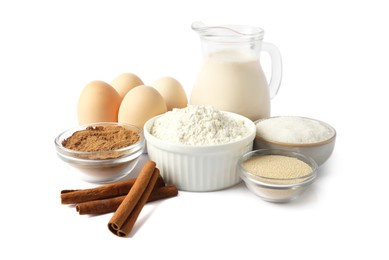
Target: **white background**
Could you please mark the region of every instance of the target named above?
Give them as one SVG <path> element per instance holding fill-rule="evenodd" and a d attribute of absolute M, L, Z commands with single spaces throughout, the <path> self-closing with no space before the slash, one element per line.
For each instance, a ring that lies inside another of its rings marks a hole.
<path fill-rule="evenodd" d="M 65 1 L 13 1 L 0 2 L 0 78 L 1 210 L 0 217 L 1 259 L 150 259 L 327 259 L 388 259 L 388 218 L 389 178 L 387 152 L 388 139 L 387 114 L 388 108 L 389 16 L 385 1 L 210 1 Z M 76 105 L 81 90 L 89 81 L 98 79 L 109 82 L 121 72 L 134 72 L 148 85 L 161 76 L 170 75 L 180 81 L 189 95 L 201 61 L 199 37 L 190 29 L 191 22 L 199 20 L 208 23 L 250 24 L 265 28 L 265 40 L 279 46 L 283 59 L 283 80 L 279 94 L 272 102 L 272 115 L 297 115 L 317 118 L 333 125 L 337 131 L 337 143 L 332 157 L 320 170 L 320 178 L 298 201 L 281 205 L 268 203 L 253 195 L 241 184 L 223 191 L 204 193 L 180 192 L 178 197 L 146 205 L 129 238 L 118 238 L 109 232 L 107 226 L 111 214 L 93 217 L 79 216 L 74 208 L 60 204 L 59 194 L 62 189 L 86 188 L 94 186 L 76 179 L 56 156 L 53 142 L 56 135 L 77 124 Z"/>

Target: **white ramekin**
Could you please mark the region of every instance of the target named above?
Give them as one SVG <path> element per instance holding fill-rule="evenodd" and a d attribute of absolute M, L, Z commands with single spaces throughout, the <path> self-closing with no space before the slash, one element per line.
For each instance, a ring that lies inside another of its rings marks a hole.
<path fill-rule="evenodd" d="M 162 115 L 157 116 L 147 121 L 144 126 L 144 133 L 147 144 L 147 148 L 149 159 L 155 161 L 166 183 L 172 184 L 176 185 L 179 190 L 190 191 L 211 191 L 218 190 L 230 187 L 240 182 L 241 180 L 237 171 L 237 163 L 239 158 L 244 154 L 252 150 L 254 140 L 256 131 L 255 124 L 249 119 L 240 115 L 228 112 L 222 112 L 228 114 L 232 117 L 244 121 L 249 130 L 249 134 L 241 139 L 237 141 L 225 144 L 201 146 L 195 146 L 171 143 L 157 138 L 149 132 L 155 120 Z"/>

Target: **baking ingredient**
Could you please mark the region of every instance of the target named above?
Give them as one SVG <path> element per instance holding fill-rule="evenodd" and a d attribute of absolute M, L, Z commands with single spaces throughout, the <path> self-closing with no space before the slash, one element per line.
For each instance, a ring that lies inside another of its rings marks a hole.
<path fill-rule="evenodd" d="M 245 181 L 248 188 L 263 199 L 270 202 L 283 203 L 288 202 L 298 197 L 307 189 L 309 184 L 313 182 L 316 176 L 316 171 L 309 165 L 303 161 L 297 158 L 284 155 L 273 155 L 256 155 L 241 163 L 242 168 L 251 174 L 245 173 L 243 179 Z"/>
<path fill-rule="evenodd" d="M 270 101 L 268 84 L 258 59 L 252 58 L 252 55 L 244 52 L 230 51 L 218 51 L 210 54 L 205 59 L 190 96 L 190 104 L 199 105 L 211 105 L 219 110 L 237 113 L 245 116 L 254 121 L 263 118 L 268 118 L 270 114 Z"/>
<path fill-rule="evenodd" d="M 119 94 L 121 97 L 122 100 L 124 97 L 128 92 L 129 91 L 135 87 L 142 85 L 144 85 L 143 81 L 136 75 L 132 73 L 123 73 L 115 77 L 111 83 L 111 86 L 116 89 L 116 90 Z"/>
<path fill-rule="evenodd" d="M 166 104 L 162 96 L 157 90 L 149 86 L 143 85 L 132 89 L 126 95 L 122 101 L 119 110 L 118 118 L 119 122 L 128 123 L 136 126 L 140 128 L 143 128 L 145 122 L 149 119 L 155 116 L 166 112 L 167 110 Z"/>
<path fill-rule="evenodd" d="M 307 118 L 291 116 L 281 116 L 263 120 L 258 122 L 256 126 L 257 130 L 257 136 L 268 141 L 289 143 L 298 144 L 303 144 L 316 143 L 324 141 L 329 139 L 334 136 L 334 132 L 324 124 L 318 121 Z"/>
<path fill-rule="evenodd" d="M 261 181 L 271 183 L 285 184 L 289 184 L 302 181 L 303 180 L 298 178 L 304 178 L 312 172 L 312 168 L 306 163 L 296 158 L 287 156 L 279 155 L 265 155 L 261 156 L 254 156 L 250 158 L 242 163 L 242 167 L 247 171 L 256 175 L 261 178 Z"/>
<path fill-rule="evenodd" d="M 108 213 L 116 211 L 137 181 L 140 175 L 136 178 L 124 180 L 115 183 L 99 186 L 94 188 L 74 190 L 61 190 L 61 204 L 74 204 L 77 211 L 80 215 L 91 214 L 95 215 Z M 147 199 L 147 202 L 170 198 L 178 195 L 178 190 L 176 186 L 172 185 L 166 185 L 162 177 L 157 169 L 158 176 L 150 195 Z M 146 168 L 142 169 L 142 171 L 149 170 L 154 172 L 154 169 L 156 165 L 154 162 L 150 161 L 145 164 Z"/>
<path fill-rule="evenodd" d="M 174 108 L 183 108 L 187 106 L 188 102 L 188 100 L 185 92 L 181 84 L 175 79 L 171 77 L 162 77 L 155 81 L 152 85 L 157 91 L 161 94 L 165 101 L 167 106 L 167 110 L 170 111 Z"/>
<path fill-rule="evenodd" d="M 198 106 L 190 105 L 185 108 L 179 109 L 173 109 L 155 120 L 150 132 L 154 136 L 163 140 L 175 143 L 198 146 L 204 145 L 223 144 L 232 142 L 242 138 L 248 134 L 249 132 L 248 128 L 243 120 L 233 118 L 233 117 L 226 113 L 217 110 L 211 106 Z"/>
<path fill-rule="evenodd" d="M 154 161 L 147 161 L 138 176 L 133 186 L 129 192 L 112 217 L 108 224 L 109 230 L 114 234 L 120 237 L 127 236 L 131 231 L 143 207 L 150 195 L 154 187 L 159 175 L 159 171 Z"/>
<path fill-rule="evenodd" d="M 96 80 L 97 81 L 92 81 L 85 86 L 79 98 L 78 103 L 77 111 L 78 115 L 78 120 L 80 125 L 98 122 L 118 122 L 118 112 L 120 105 L 121 100 L 120 96 L 114 88 L 110 85 L 102 81 Z"/>
<path fill-rule="evenodd" d="M 90 214 L 94 215 L 110 213 L 111 212 L 115 212 L 123 201 L 125 199 L 126 195 L 116 197 L 104 199 L 99 199 L 91 201 L 84 202 L 76 204 L 76 208 L 77 212 L 81 215 Z M 157 183 L 154 189 L 151 194 L 147 200 L 149 202 L 170 198 L 178 195 L 178 191 L 177 187 L 173 185 L 169 185 L 160 187 L 157 187 Z"/>
<path fill-rule="evenodd" d="M 140 132 L 117 125 L 99 125 L 97 126 L 90 126 L 83 130 L 78 131 L 74 132 L 71 136 L 63 140 L 62 144 L 65 148 L 77 151 L 86 152 L 99 152 L 116 150 L 125 147 L 129 146 L 139 141 L 140 137 Z"/>
<path fill-rule="evenodd" d="M 115 183 L 107 184 L 99 186 L 94 188 L 75 190 L 62 190 L 60 195 L 62 204 L 76 204 L 85 202 L 98 200 L 127 195 L 130 190 L 134 184 L 137 178 L 131 178 L 133 179 L 119 181 Z M 156 187 L 161 187 L 165 186 L 165 182 L 161 176 L 157 179 Z"/>

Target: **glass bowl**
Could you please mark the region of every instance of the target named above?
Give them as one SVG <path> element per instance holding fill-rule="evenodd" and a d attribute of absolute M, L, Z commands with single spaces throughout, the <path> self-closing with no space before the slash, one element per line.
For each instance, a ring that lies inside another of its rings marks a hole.
<path fill-rule="evenodd" d="M 58 157 L 64 162 L 85 181 L 93 183 L 109 183 L 117 181 L 127 176 L 135 167 L 143 150 L 145 143 L 145 141 L 142 129 L 135 126 L 123 123 L 109 122 L 99 122 L 75 127 L 67 130 L 60 134 L 55 139 L 55 146 Z M 115 150 L 99 152 L 81 152 L 65 148 L 62 144 L 63 141 L 77 131 L 84 130 L 88 127 L 105 126 L 108 125 L 114 125 L 121 126 L 127 129 L 133 130 L 139 133 L 140 137 L 139 141 L 129 146 Z"/>
<path fill-rule="evenodd" d="M 282 203 L 289 202 L 299 197 L 316 179 L 318 166 L 316 162 L 311 158 L 301 154 L 292 151 L 273 149 L 264 149 L 260 150 L 254 150 L 243 155 L 238 162 L 238 171 L 241 178 L 249 190 L 256 195 L 267 201 L 271 202 Z M 264 156 L 267 155 L 280 155 L 299 159 L 309 165 L 312 169 L 312 171 L 304 176 L 296 178 L 273 178 L 265 177 L 255 173 L 247 171 L 242 165 L 242 163 L 251 158 L 257 156 Z"/>

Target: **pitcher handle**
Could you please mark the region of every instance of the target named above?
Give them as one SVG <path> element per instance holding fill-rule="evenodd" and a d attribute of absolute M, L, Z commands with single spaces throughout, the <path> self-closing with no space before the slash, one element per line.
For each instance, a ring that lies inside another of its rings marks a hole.
<path fill-rule="evenodd" d="M 282 62 L 281 55 L 278 49 L 275 45 L 272 44 L 267 42 L 263 42 L 262 45 L 262 50 L 266 52 L 270 55 L 271 61 L 271 76 L 269 84 L 269 88 L 270 98 L 272 99 L 275 97 L 279 90 L 282 78 Z"/>

